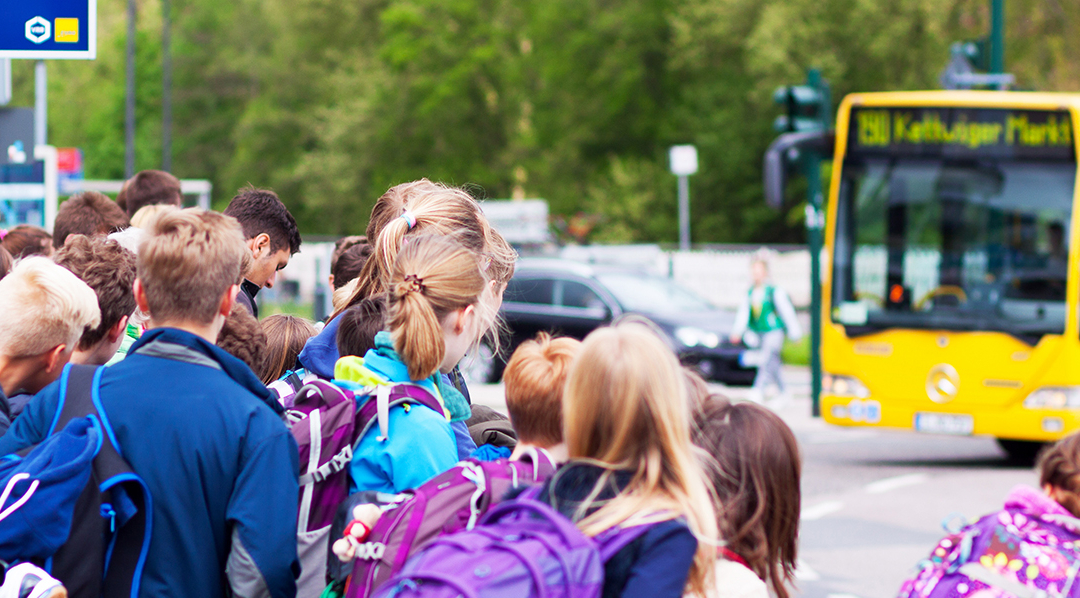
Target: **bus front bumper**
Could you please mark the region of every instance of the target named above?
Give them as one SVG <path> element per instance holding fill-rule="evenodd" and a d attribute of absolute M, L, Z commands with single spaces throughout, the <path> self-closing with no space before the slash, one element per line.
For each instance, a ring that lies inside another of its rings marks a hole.
<path fill-rule="evenodd" d="M 1019 404 L 1011 407 L 978 407 L 958 405 L 943 405 L 890 400 L 883 402 L 872 399 L 859 399 L 823 394 L 821 398 L 821 412 L 825 421 L 835 425 L 855 427 L 878 427 L 913 430 L 917 432 L 956 435 L 983 435 L 1015 440 L 1054 441 L 1080 428 L 1080 410 L 1062 409 L 1028 409 Z"/>

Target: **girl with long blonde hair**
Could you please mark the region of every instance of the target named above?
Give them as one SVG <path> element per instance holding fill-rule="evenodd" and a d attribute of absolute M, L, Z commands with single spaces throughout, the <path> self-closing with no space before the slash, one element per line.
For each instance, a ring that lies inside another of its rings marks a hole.
<path fill-rule="evenodd" d="M 711 586 L 718 532 L 711 496 L 690 439 L 691 414 L 678 360 L 661 339 L 643 323 L 627 322 L 592 332 L 585 340 L 568 375 L 563 402 L 565 438 L 569 461 L 545 486 L 538 497 L 572 519 L 587 536 L 594 537 L 611 528 L 650 524 L 651 528 L 607 561 L 603 597 L 677 598 L 686 590 L 701 595 Z"/>

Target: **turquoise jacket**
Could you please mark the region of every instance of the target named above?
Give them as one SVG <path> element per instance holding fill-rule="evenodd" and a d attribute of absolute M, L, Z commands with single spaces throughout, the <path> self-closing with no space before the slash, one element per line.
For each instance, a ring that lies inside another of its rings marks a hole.
<path fill-rule="evenodd" d="M 458 459 L 457 445 L 447 415 L 422 406 L 392 408 L 389 413 L 388 439 L 380 439 L 378 426 L 374 426 L 360 439 L 353 456 L 350 468 L 352 492 L 371 491 L 398 493 L 418 486 L 455 465 Z M 459 416 L 462 409 L 469 410 L 468 403 L 460 393 L 436 374 L 424 380 L 410 380 L 407 367 L 395 350 L 389 332 L 379 332 L 375 338 L 375 347 L 364 356 L 364 366 L 387 381 L 394 382 L 411 382 L 426 388 L 441 398 L 451 417 Z"/>

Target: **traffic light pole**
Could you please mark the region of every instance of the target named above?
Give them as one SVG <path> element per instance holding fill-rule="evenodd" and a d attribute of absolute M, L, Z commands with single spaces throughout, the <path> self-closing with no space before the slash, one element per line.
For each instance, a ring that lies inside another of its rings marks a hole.
<path fill-rule="evenodd" d="M 810 345 L 812 416 L 817 417 L 821 416 L 820 397 L 822 385 L 821 342 L 822 327 L 821 270 L 820 258 L 823 245 L 823 228 L 824 222 L 822 180 L 821 175 L 822 157 L 815 151 L 807 151 L 802 154 L 802 169 L 808 185 L 806 215 L 807 237 L 811 263 Z"/>

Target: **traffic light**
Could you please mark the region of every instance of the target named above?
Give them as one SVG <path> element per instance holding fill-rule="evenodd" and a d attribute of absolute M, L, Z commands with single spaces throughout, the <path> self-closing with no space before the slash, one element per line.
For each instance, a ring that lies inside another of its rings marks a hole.
<path fill-rule="evenodd" d="M 774 93 L 774 101 L 785 108 L 785 113 L 777 117 L 774 122 L 774 129 L 778 132 L 796 132 L 827 131 L 832 128 L 831 94 L 828 85 L 821 77 L 819 71 L 813 69 L 808 72 L 808 79 L 806 85 L 785 86 L 778 88 Z"/>
<path fill-rule="evenodd" d="M 967 41 L 962 43 L 961 48 L 963 54 L 974 68 L 981 71 L 989 71 L 991 68 L 991 46 L 989 37 L 984 37 L 976 40 Z"/>

